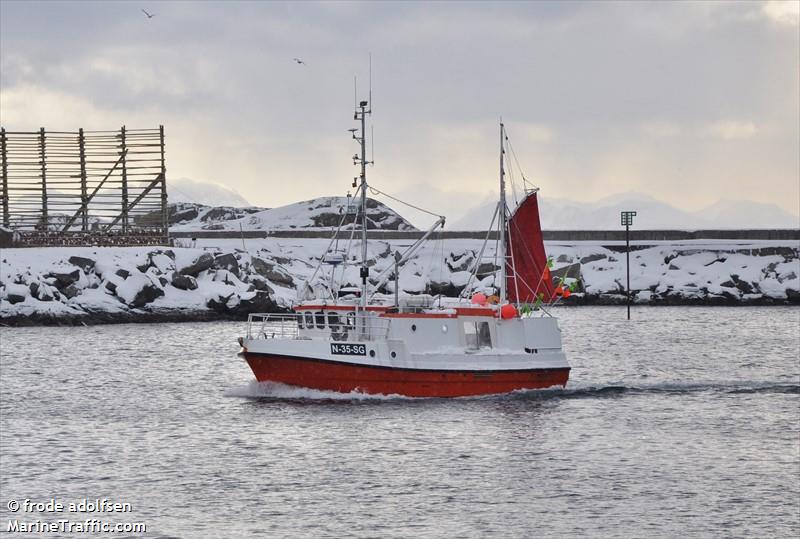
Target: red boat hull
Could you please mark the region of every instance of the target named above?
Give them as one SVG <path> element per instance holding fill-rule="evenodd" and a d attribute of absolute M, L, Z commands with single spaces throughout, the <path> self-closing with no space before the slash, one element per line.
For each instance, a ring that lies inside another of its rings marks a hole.
<path fill-rule="evenodd" d="M 570 368 L 518 370 L 508 371 L 452 371 L 407 369 L 386 367 L 358 366 L 342 362 L 244 352 L 244 356 L 259 382 L 275 382 L 307 388 L 347 393 L 355 391 L 368 394 L 399 395 L 414 397 L 456 397 L 505 393 L 517 390 L 546 388 L 556 386 L 566 386 Z"/>

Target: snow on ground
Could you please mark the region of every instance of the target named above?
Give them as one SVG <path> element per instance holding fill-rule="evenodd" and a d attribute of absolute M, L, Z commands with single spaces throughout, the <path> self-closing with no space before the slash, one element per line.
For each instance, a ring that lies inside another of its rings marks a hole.
<path fill-rule="evenodd" d="M 195 248 L 98 247 L 4 249 L 0 255 L 0 319 L 25 316 L 57 317 L 99 313 L 149 313 L 167 311 L 205 311 L 240 315 L 289 308 L 297 299 L 297 293 L 310 279 L 315 290 L 330 290 L 332 282 L 346 287 L 360 284 L 359 269 L 354 263 L 360 258 L 360 242 L 354 241 L 348 250 L 345 241 L 333 246 L 350 263 L 317 267 L 330 240 L 297 238 L 247 239 L 245 252 L 239 239 L 199 239 Z M 797 242 L 765 241 L 694 241 L 633 246 L 630 262 L 632 290 L 637 303 L 675 303 L 800 302 L 800 246 Z M 439 293 L 456 296 L 462 289 L 492 291 L 495 284 L 494 242 L 489 244 L 482 260 L 477 260 L 482 241 L 471 239 L 446 239 L 426 242 L 400 271 L 400 286 L 402 294 Z M 555 262 L 554 269 L 572 267 L 566 277 L 578 279 L 583 292 L 572 295 L 575 303 L 618 302 L 624 299 L 626 260 L 619 246 L 584 242 L 546 242 L 546 250 Z M 407 250 L 414 240 L 371 241 L 367 247 L 371 284 L 376 285 L 386 275 L 381 292 L 393 293 L 394 252 Z M 470 277 L 476 262 L 479 266 L 477 278 Z"/>

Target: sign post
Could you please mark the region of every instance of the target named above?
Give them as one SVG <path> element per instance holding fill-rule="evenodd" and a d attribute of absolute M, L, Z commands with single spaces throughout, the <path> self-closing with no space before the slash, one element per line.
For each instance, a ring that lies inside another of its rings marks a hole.
<path fill-rule="evenodd" d="M 630 307 L 631 303 L 630 284 L 630 252 L 629 229 L 633 222 L 633 217 L 637 215 L 637 211 L 623 211 L 621 214 L 621 222 L 622 226 L 625 226 L 626 232 L 626 262 L 627 272 L 626 270 L 627 278 L 627 319 L 630 320 Z"/>

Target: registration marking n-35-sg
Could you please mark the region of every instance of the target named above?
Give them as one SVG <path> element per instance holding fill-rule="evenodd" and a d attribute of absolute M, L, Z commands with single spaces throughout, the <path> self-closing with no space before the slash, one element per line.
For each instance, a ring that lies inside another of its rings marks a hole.
<path fill-rule="evenodd" d="M 331 349 L 331 353 L 335 355 L 341 355 L 366 356 L 366 345 L 362 344 L 333 343 L 332 343 L 330 345 Z"/>

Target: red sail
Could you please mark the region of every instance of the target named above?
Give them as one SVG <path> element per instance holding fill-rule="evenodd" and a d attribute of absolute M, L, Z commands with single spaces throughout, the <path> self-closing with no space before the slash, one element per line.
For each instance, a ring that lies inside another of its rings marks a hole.
<path fill-rule="evenodd" d="M 509 264 L 507 268 L 507 296 L 510 302 L 529 303 L 534 303 L 541 292 L 544 301 L 550 301 L 554 296 L 554 289 L 547 262 L 540 223 L 538 203 L 536 192 L 531 192 L 526 196 L 513 213 L 508 223 L 508 234 L 510 239 L 507 244 L 508 255 L 513 257 L 514 264 Z"/>

